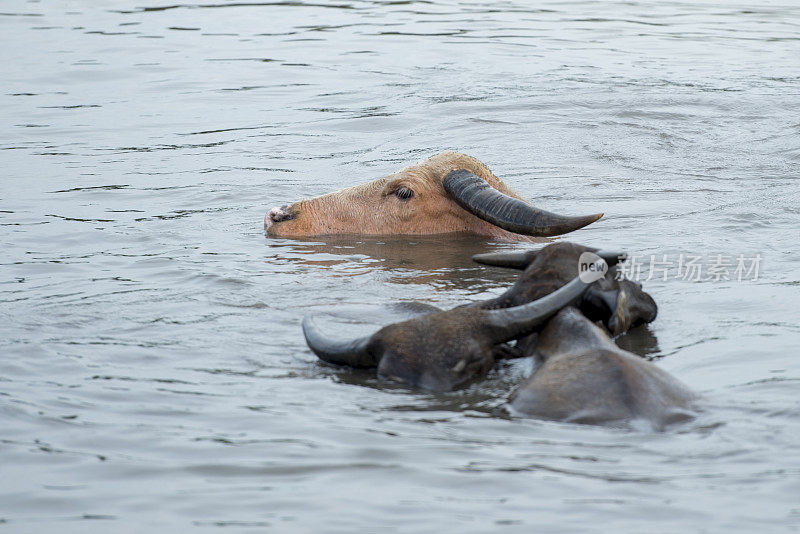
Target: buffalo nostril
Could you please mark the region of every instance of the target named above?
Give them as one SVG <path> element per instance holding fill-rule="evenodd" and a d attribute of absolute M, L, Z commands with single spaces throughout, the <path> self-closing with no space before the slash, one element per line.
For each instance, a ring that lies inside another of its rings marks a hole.
<path fill-rule="evenodd" d="M 294 218 L 294 214 L 288 211 L 292 207 L 289 205 L 285 205 L 281 207 L 275 207 L 271 208 L 265 217 L 265 227 L 268 228 L 274 224 L 282 221 L 289 220 Z"/>
<path fill-rule="evenodd" d="M 269 213 L 270 219 L 274 222 L 279 222 L 283 220 L 284 214 L 284 212 L 279 208 L 273 208 Z"/>
<path fill-rule="evenodd" d="M 265 216 L 264 221 L 264 225 L 265 229 L 269 229 L 272 225 L 279 221 L 281 216 L 281 209 L 277 207 L 272 207 Z"/>

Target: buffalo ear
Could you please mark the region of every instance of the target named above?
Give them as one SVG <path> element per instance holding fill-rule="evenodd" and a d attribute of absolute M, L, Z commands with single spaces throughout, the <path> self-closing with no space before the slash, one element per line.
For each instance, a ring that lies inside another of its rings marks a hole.
<path fill-rule="evenodd" d="M 642 290 L 640 285 L 629 280 L 622 280 L 620 283 L 620 294 L 618 297 L 618 311 L 609 323 L 610 329 L 622 332 L 639 325 L 643 324 L 650 323 L 656 319 L 658 312 L 658 307 L 652 296 Z"/>
<path fill-rule="evenodd" d="M 583 296 L 580 307 L 585 316 L 593 321 L 602 321 L 610 333 L 614 337 L 638 325 L 652 322 L 656 317 L 658 309 L 656 304 L 652 297 L 640 289 L 636 284 L 626 280 L 621 280 L 617 288 L 608 290 L 602 290 L 594 283 Z"/>
<path fill-rule="evenodd" d="M 522 252 L 500 253 L 493 253 L 477 254 L 472 256 L 472 260 L 480 264 L 522 270 L 526 269 L 533 261 L 540 249 Z"/>

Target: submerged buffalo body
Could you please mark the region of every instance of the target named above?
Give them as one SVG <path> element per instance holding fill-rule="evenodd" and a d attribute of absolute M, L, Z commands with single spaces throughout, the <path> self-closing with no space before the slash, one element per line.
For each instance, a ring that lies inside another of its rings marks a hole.
<path fill-rule="evenodd" d="M 380 179 L 318 197 L 271 209 L 265 217 L 264 225 L 268 235 L 274 237 L 295 237 L 340 234 L 383 235 L 424 235 L 463 232 L 501 240 L 531 240 L 530 236 L 554 236 L 574 231 L 599 219 L 602 214 L 579 217 L 566 217 L 535 208 L 522 200 L 477 159 L 460 153 L 445 152 Z"/>
<path fill-rule="evenodd" d="M 583 314 L 573 307 L 566 307 L 550 320 L 539 335 L 535 355 L 539 364 L 534 374 L 512 394 L 509 402 L 514 414 L 545 419 L 588 424 L 615 424 L 636 420 L 648 421 L 655 429 L 663 429 L 666 425 L 691 418 L 697 396 L 685 385 L 652 363 L 617 347 L 603 330 L 591 323 Z"/>

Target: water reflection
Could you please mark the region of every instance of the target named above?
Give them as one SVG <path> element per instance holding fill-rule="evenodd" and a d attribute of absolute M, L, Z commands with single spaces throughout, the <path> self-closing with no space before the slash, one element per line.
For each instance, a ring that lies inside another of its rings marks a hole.
<path fill-rule="evenodd" d="M 475 237 L 458 234 L 447 235 L 415 238 L 400 237 L 375 238 L 360 236 L 340 236 L 320 238 L 313 240 L 295 240 L 269 239 L 268 246 L 276 252 L 268 257 L 268 262 L 278 264 L 292 264 L 315 268 L 332 270 L 331 276 L 351 276 L 377 270 L 388 274 L 387 281 L 400 284 L 416 284 L 427 285 L 436 290 L 460 290 L 472 293 L 478 293 L 511 283 L 517 273 L 502 269 L 488 269 L 478 265 L 471 260 L 472 255 L 486 252 L 514 250 L 515 246 L 506 243 L 488 242 Z"/>
<path fill-rule="evenodd" d="M 651 361 L 658 359 L 662 356 L 657 337 L 650 329 L 648 325 L 643 325 L 634 328 L 619 336 L 615 340 L 616 344 L 622 349 L 638 355 Z"/>

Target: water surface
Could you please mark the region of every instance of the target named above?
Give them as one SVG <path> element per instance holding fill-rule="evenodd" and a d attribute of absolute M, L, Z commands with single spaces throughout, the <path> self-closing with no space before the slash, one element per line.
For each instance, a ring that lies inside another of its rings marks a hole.
<path fill-rule="evenodd" d="M 6 0 L 0 10 L 0 143 L 1 181 L 0 358 L 0 529 L 16 532 L 484 532 L 584 532 L 601 526 L 608 532 L 782 532 L 800 529 L 799 263 L 800 7 L 791 2 L 471 2 L 383 1 L 209 3 L 37 2 Z M 381 176 L 443 150 L 458 150 L 480 158 L 513 188 L 542 208 L 569 214 L 606 212 L 604 220 L 568 236 L 572 241 L 676 261 L 681 255 L 762 257 L 758 279 L 688 281 L 657 273 L 644 285 L 661 306 L 658 321 L 619 340 L 622 346 L 651 358 L 705 396 L 705 411 L 697 420 L 658 434 L 642 428 L 612 429 L 508 418 L 504 397 L 532 370 L 526 360 L 500 366 L 485 381 L 458 392 L 435 396 L 382 384 L 372 374 L 322 366 L 305 346 L 299 326 L 303 314 L 317 311 L 356 335 L 392 319 L 392 303 L 416 300 L 447 308 L 502 293 L 514 274 L 470 264 L 471 254 L 520 247 L 455 236 L 421 239 L 266 239 L 260 222 L 268 208 Z"/>

